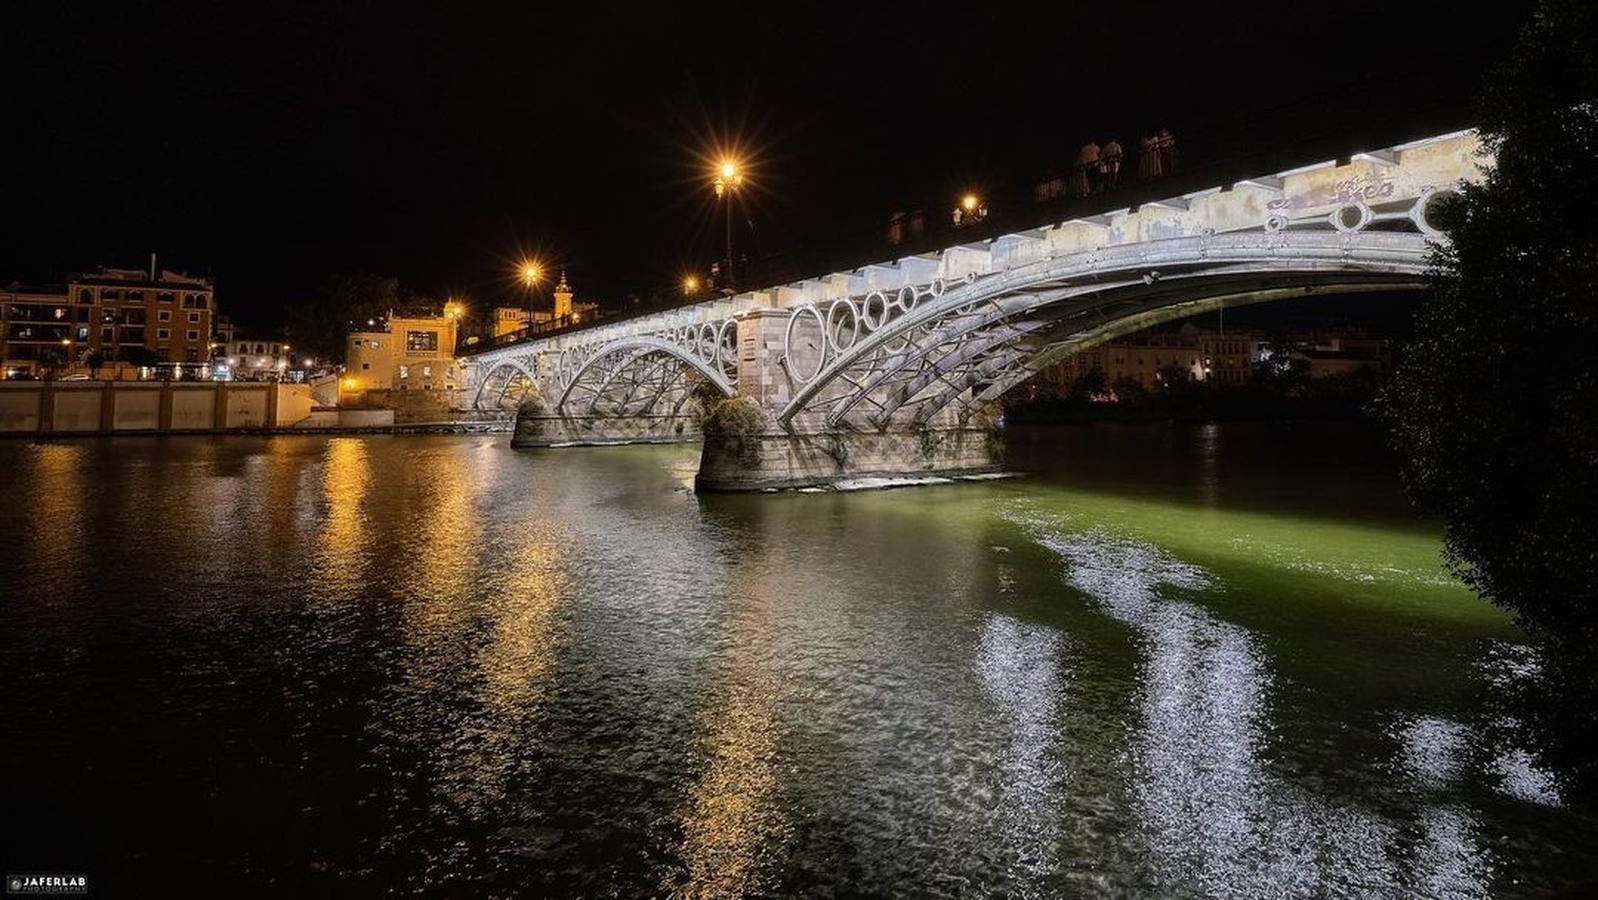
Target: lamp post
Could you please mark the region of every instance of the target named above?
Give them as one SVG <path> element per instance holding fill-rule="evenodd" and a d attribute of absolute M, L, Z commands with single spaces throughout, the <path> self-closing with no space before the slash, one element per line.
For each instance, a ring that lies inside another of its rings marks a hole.
<path fill-rule="evenodd" d="M 977 194 L 968 192 L 961 197 L 957 206 L 953 212 L 953 222 L 956 227 L 961 227 L 975 223 L 986 218 L 988 211 L 982 200 Z"/>
<path fill-rule="evenodd" d="M 526 261 L 521 268 L 521 278 L 528 291 L 528 314 L 527 331 L 530 336 L 534 320 L 534 312 L 533 305 L 535 297 L 535 288 L 542 275 L 541 267 L 535 261 Z"/>
<path fill-rule="evenodd" d="M 696 294 L 699 288 L 699 281 L 697 277 L 692 275 L 684 276 L 682 284 L 683 292 L 685 296 L 692 296 Z"/>
<path fill-rule="evenodd" d="M 738 163 L 731 159 L 724 159 L 720 164 L 713 182 L 713 186 L 717 197 L 726 200 L 726 262 L 725 277 L 728 287 L 732 284 L 733 250 L 732 245 L 733 205 L 733 193 L 743 184 L 743 174 Z"/>

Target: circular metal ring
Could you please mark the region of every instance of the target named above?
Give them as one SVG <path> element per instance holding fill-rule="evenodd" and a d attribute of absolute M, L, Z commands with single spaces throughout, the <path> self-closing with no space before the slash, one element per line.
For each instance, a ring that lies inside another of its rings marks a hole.
<path fill-rule="evenodd" d="M 821 313 L 814 305 L 807 304 L 793 309 L 786 327 L 784 337 L 784 351 L 783 364 L 790 377 L 801 384 L 808 383 L 819 375 L 826 363 L 827 350 L 826 323 Z M 793 363 L 794 347 L 793 339 L 795 323 L 807 313 L 814 318 L 821 337 L 819 349 L 820 353 L 813 372 L 803 377 L 796 371 Z"/>
<path fill-rule="evenodd" d="M 850 298 L 841 298 L 830 303 L 825 319 L 826 323 L 826 338 L 831 352 L 841 353 L 854 345 L 858 339 L 861 325 L 859 311 Z M 842 328 L 840 312 L 847 312 L 850 328 L 850 338 L 846 344 L 839 340 Z"/>
<path fill-rule="evenodd" d="M 557 378 L 563 387 L 569 386 L 570 382 L 571 374 L 570 364 L 571 360 L 571 351 L 569 348 L 561 350 L 556 363 L 556 370 Z"/>
<path fill-rule="evenodd" d="M 1428 237 L 1437 238 L 1445 237 L 1445 233 L 1437 224 L 1435 217 L 1441 204 L 1457 201 L 1461 196 L 1459 192 L 1451 187 L 1428 188 L 1417 200 L 1411 210 L 1410 218 L 1420 232 Z"/>
<path fill-rule="evenodd" d="M 737 354 L 738 346 L 737 323 L 735 319 L 727 318 L 717 328 L 715 359 L 730 384 L 737 384 L 738 364 Z"/>
<path fill-rule="evenodd" d="M 1273 214 L 1266 217 L 1264 221 L 1264 228 L 1267 233 L 1277 233 L 1283 231 L 1288 227 L 1289 221 L 1286 216 L 1279 214 Z"/>
<path fill-rule="evenodd" d="M 1336 230 L 1343 233 L 1351 233 L 1360 231 L 1370 224 L 1375 215 L 1368 205 L 1361 203 L 1348 203 L 1339 207 L 1330 214 L 1329 221 Z"/>
<path fill-rule="evenodd" d="M 702 360 L 711 364 L 717 360 L 719 347 L 718 342 L 719 335 L 718 324 L 707 322 L 701 324 L 697 330 L 697 341 L 696 354 Z"/>
<path fill-rule="evenodd" d="M 896 305 L 900 308 L 907 312 L 913 310 L 916 306 L 919 300 L 918 294 L 913 285 L 904 285 L 898 292 L 896 299 Z"/>
<path fill-rule="evenodd" d="M 865 296 L 859 309 L 860 320 L 868 332 L 874 331 L 887 322 L 891 309 L 891 302 L 882 291 L 872 291 Z M 873 302 L 877 305 L 879 312 L 876 316 L 872 314 Z"/>

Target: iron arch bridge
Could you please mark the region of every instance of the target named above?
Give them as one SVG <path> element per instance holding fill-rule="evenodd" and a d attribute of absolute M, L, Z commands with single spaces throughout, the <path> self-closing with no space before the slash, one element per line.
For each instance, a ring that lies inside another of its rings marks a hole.
<path fill-rule="evenodd" d="M 517 409 L 514 445 L 533 446 L 704 438 L 699 477 L 702 486 L 744 489 L 815 483 L 845 476 L 971 471 L 997 464 L 984 409 L 1021 383 L 1073 354 L 1134 331 L 1217 308 L 1327 292 L 1393 290 L 1422 286 L 1434 243 L 1446 240 L 1437 222 L 1446 200 L 1491 165 L 1475 132 L 1463 130 L 1043 226 L 691 304 L 645 316 L 612 320 L 471 353 L 468 364 L 472 402 L 481 409 Z M 690 405 L 708 392 L 737 402 Z"/>
<path fill-rule="evenodd" d="M 1255 231 L 1167 239 L 1083 251 L 1046 259 L 1006 271 L 865 294 L 792 308 L 784 328 L 782 366 L 797 390 L 775 416 L 781 426 L 878 431 L 926 425 L 947 409 L 960 425 L 1008 391 L 1066 357 L 1131 332 L 1214 309 L 1320 293 L 1421 288 L 1435 232 L 1425 214 L 1436 198 L 1427 197 L 1390 219 L 1385 230 L 1368 230 L 1375 218 L 1350 214 L 1348 227 L 1262 227 Z"/>
<path fill-rule="evenodd" d="M 472 405 L 478 409 L 520 409 L 532 399 L 556 416 L 607 416 L 678 415 L 696 386 L 705 385 L 722 397 L 735 395 L 737 382 L 737 322 L 729 318 L 720 321 L 680 326 L 651 333 L 577 341 L 554 351 L 504 355 L 485 365 L 474 392 Z"/>

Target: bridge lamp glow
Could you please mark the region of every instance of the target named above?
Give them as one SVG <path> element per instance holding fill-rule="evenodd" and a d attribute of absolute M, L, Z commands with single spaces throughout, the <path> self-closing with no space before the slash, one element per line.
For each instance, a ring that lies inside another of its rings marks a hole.
<path fill-rule="evenodd" d="M 684 278 L 682 284 L 684 293 L 690 295 L 696 293 L 699 287 L 699 281 L 696 276 L 689 275 Z"/>
<path fill-rule="evenodd" d="M 980 201 L 978 197 L 973 193 L 966 193 L 961 199 L 960 203 L 962 208 L 968 213 L 975 212 L 979 205 Z"/>
<path fill-rule="evenodd" d="M 735 160 L 725 159 L 718 166 L 716 176 L 713 182 L 715 192 L 718 197 L 724 196 L 728 191 L 741 186 L 743 179 L 743 174 L 740 166 Z"/>
<path fill-rule="evenodd" d="M 526 262 L 522 265 L 520 274 L 523 282 L 529 286 L 535 284 L 540 280 L 542 273 L 540 266 L 536 263 L 532 262 Z"/>

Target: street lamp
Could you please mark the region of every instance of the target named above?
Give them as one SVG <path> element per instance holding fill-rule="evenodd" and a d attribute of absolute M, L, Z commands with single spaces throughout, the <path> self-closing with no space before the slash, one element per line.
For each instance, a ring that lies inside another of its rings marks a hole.
<path fill-rule="evenodd" d="M 688 275 L 683 279 L 682 286 L 685 295 L 691 296 L 697 293 L 700 285 L 699 281 L 696 276 Z"/>
<path fill-rule="evenodd" d="M 953 214 L 954 226 L 959 227 L 976 222 L 986 218 L 988 212 L 980 197 L 974 193 L 969 192 L 962 195 Z"/>
<path fill-rule="evenodd" d="M 527 327 L 530 334 L 534 319 L 534 311 L 533 307 L 535 296 L 535 289 L 542 276 L 541 266 L 535 260 L 526 260 L 521 265 L 520 274 L 522 281 L 528 292 L 528 314 Z"/>
<path fill-rule="evenodd" d="M 732 239 L 733 193 L 742 186 L 744 178 L 741 168 L 737 161 L 727 158 L 721 162 L 713 182 L 713 186 L 717 197 L 726 200 L 726 263 L 725 276 L 727 284 L 731 286 L 733 261 Z"/>

